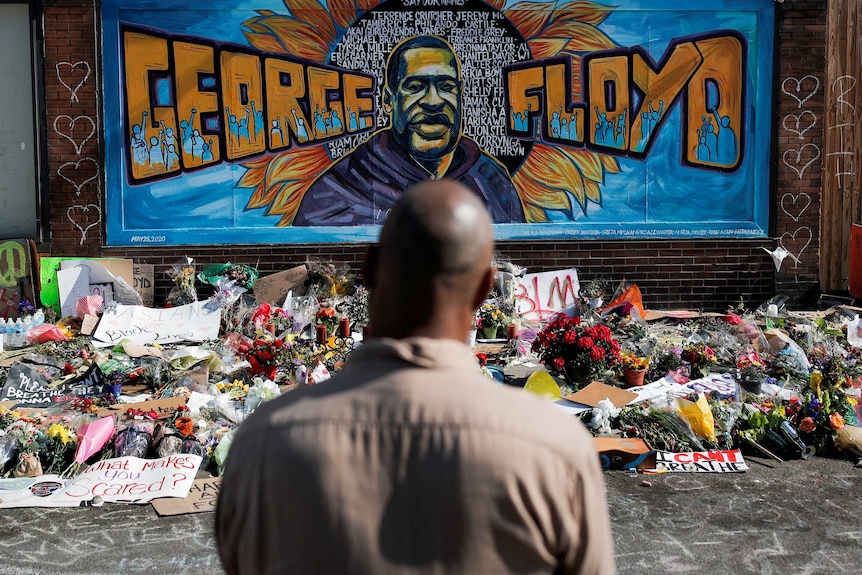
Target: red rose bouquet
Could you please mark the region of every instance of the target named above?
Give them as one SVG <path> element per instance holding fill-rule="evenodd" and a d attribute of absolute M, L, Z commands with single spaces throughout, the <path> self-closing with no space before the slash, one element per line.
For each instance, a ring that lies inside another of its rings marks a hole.
<path fill-rule="evenodd" d="M 620 361 L 620 346 L 617 340 L 612 337 L 610 329 L 604 325 L 588 326 L 582 323 L 580 318 L 569 318 L 564 315 L 558 315 L 538 334 L 532 345 L 532 350 L 539 355 L 541 362 L 553 373 L 560 373 L 568 378 L 576 379 L 570 375 L 575 372 L 583 372 L 596 379 Z"/>
<path fill-rule="evenodd" d="M 257 339 L 251 342 L 243 342 L 239 345 L 238 350 L 239 354 L 251 365 L 253 374 L 257 375 L 263 373 L 267 374 L 272 379 L 278 366 L 291 364 L 291 360 L 290 345 L 279 339 L 268 340 L 264 339 Z"/>

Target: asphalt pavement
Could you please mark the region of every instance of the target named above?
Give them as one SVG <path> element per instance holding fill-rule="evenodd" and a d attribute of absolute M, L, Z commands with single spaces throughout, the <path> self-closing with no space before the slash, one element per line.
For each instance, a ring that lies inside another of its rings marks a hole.
<path fill-rule="evenodd" d="M 728 474 L 672 474 L 631 476 L 626 472 L 606 472 L 606 477 L 619 575 L 650 575 L 666 573 L 816 575 L 862 575 L 862 523 L 857 516 L 862 504 L 862 471 L 850 461 L 820 458 L 780 463 L 748 456 L 749 472 Z M 160 518 L 150 505 L 108 505 L 98 508 L 13 509 L 0 512 L 0 574 L 114 575 L 123 573 L 222 574 L 213 539 L 213 512 Z"/>

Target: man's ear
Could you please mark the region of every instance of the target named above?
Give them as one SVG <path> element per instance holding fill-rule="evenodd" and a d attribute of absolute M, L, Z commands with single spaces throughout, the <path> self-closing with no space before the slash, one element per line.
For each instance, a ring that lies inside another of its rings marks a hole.
<path fill-rule="evenodd" d="M 483 277 L 477 290 L 473 298 L 472 306 L 474 310 L 479 308 L 488 296 L 493 285 L 496 272 L 496 266 L 489 266 Z"/>
<path fill-rule="evenodd" d="M 362 273 L 366 287 L 370 290 L 375 289 L 377 282 L 377 271 L 379 256 L 379 245 L 373 244 L 368 247 L 364 263 L 362 269 Z"/>
<path fill-rule="evenodd" d="M 388 85 L 385 85 L 382 94 L 382 106 L 386 114 L 391 114 L 393 109 L 393 94 Z"/>

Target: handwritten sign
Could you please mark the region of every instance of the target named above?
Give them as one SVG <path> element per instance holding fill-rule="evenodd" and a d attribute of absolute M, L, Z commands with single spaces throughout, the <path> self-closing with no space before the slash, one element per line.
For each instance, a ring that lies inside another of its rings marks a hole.
<path fill-rule="evenodd" d="M 580 288 L 577 271 L 575 268 L 569 269 L 531 274 L 527 274 L 522 278 L 515 278 L 515 283 L 513 296 L 517 314 L 528 320 L 539 320 L 546 319 L 559 312 L 573 308 L 577 301 Z"/>
<path fill-rule="evenodd" d="M 0 399 L 15 401 L 16 406 L 22 408 L 44 408 L 71 396 L 81 397 L 94 394 L 92 390 L 81 384 L 65 383 L 55 387 L 50 387 L 48 381 L 36 370 L 22 363 L 18 362 L 11 367 L 5 384 L 0 395 Z"/>
<path fill-rule="evenodd" d="M 205 302 L 195 302 L 187 305 L 164 309 L 157 309 L 141 306 L 117 305 L 114 311 L 104 313 L 93 337 L 105 343 L 116 344 L 124 339 L 141 344 L 154 343 L 169 343 L 187 340 L 192 341 L 199 341 L 218 338 L 221 316 L 218 310 L 213 311 L 205 308 Z"/>
<path fill-rule="evenodd" d="M 253 291 L 257 304 L 268 303 L 276 303 L 280 305 L 284 300 L 288 292 L 292 290 L 296 293 L 298 288 L 302 287 L 308 276 L 306 265 L 302 265 L 277 273 L 258 278 L 253 285 Z"/>
<path fill-rule="evenodd" d="M 133 265 L 133 287 L 141 296 L 144 306 L 151 307 L 154 305 L 154 287 L 155 283 L 154 276 L 154 265 L 150 264 L 136 264 Z"/>
<path fill-rule="evenodd" d="M 78 300 L 89 295 L 89 271 L 85 268 L 72 268 L 64 270 L 57 271 L 57 282 L 62 316 L 77 316 L 76 305 Z"/>
<path fill-rule="evenodd" d="M 101 498 L 103 502 L 126 503 L 143 503 L 162 497 L 187 497 L 202 459 L 199 455 L 181 454 L 152 460 L 129 457 L 107 459 L 93 464 L 73 479 L 65 479 L 52 475 L 21 479 L 14 483 L 0 481 L 0 508 L 33 507 L 73 507 L 91 505 L 95 497 Z"/>
<path fill-rule="evenodd" d="M 152 505 L 159 516 L 167 516 L 216 511 L 221 481 L 220 477 L 213 478 L 197 479 L 193 482 L 188 495 L 185 499 L 175 498 L 165 498 L 152 500 Z"/>
<path fill-rule="evenodd" d="M 717 451 L 676 453 L 660 451 L 656 452 L 656 469 L 672 472 L 713 473 L 743 472 L 749 469 L 743 458 L 740 450 L 715 450 Z"/>

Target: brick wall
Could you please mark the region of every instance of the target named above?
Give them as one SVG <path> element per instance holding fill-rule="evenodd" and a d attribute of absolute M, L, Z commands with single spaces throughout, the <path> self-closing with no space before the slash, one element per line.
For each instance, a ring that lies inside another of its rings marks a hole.
<path fill-rule="evenodd" d="M 497 246 L 501 255 L 535 272 L 571 266 L 578 268 L 581 278 L 600 276 L 615 283 L 623 279 L 639 284 L 647 306 L 700 308 L 719 311 L 742 300 L 754 307 L 778 292 L 788 293 L 800 301 L 818 290 L 819 203 L 823 130 L 823 84 L 825 76 L 826 1 L 808 2 L 788 0 L 776 7 L 778 32 L 774 111 L 757 111 L 774 116 L 776 128 L 771 238 L 755 240 L 569 240 L 504 242 Z M 171 287 L 166 272 L 178 258 L 187 254 L 200 264 L 229 261 L 254 265 L 265 275 L 312 258 L 332 259 L 358 269 L 367 246 L 354 244 L 330 245 L 218 246 L 174 248 L 102 248 L 102 196 L 98 178 L 82 184 L 101 168 L 99 127 L 97 47 L 95 37 L 96 11 L 93 5 L 64 0 L 55 0 L 45 5 L 45 48 L 46 120 L 48 133 L 51 218 L 50 250 L 53 255 L 125 257 L 156 265 L 156 302 L 162 301 Z M 760 247 L 773 248 L 780 243 L 799 259 L 799 264 L 787 258 L 780 273 L 775 273 L 771 259 Z M 92 71 L 73 96 L 61 79 L 74 88 L 85 68 L 83 61 Z M 84 117 L 93 119 L 97 132 L 85 139 L 89 127 Z M 67 131 L 73 141 L 54 130 L 55 120 L 60 131 Z M 816 124 L 808 127 L 813 114 Z"/>

